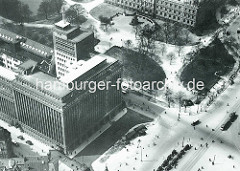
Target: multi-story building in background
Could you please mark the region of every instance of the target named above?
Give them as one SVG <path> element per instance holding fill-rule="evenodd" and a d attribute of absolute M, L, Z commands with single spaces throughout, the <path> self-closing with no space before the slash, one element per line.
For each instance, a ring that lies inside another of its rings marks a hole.
<path fill-rule="evenodd" d="M 0 119 L 4 120 L 9 123 L 18 122 L 27 133 L 45 143 L 55 147 L 63 149 L 65 153 L 69 154 L 85 140 L 93 134 L 104 124 L 114 117 L 123 107 L 121 92 L 116 86 L 111 86 L 107 89 L 102 90 L 96 89 L 96 92 L 91 92 L 91 87 L 87 86 L 86 88 L 80 89 L 80 84 L 73 88 L 72 83 L 90 82 L 92 81 L 97 82 L 101 81 L 115 83 L 121 78 L 122 66 L 119 61 L 104 55 L 96 55 L 90 58 L 89 50 L 93 49 L 93 34 L 89 32 L 85 32 L 76 27 L 70 25 L 62 26 L 65 22 L 56 23 L 54 34 L 54 43 L 56 67 L 66 68 L 66 72 L 64 72 L 57 77 L 50 72 L 53 60 L 53 51 L 50 49 L 51 58 L 48 52 L 44 53 L 36 47 L 27 43 L 26 39 L 5 30 L 0 30 L 2 37 L 1 41 L 2 49 L 7 47 L 7 51 L 2 50 L 1 56 L 7 55 L 12 59 L 16 59 L 21 56 L 20 64 L 15 67 L 9 67 L 3 64 L 0 68 L 0 107 Z M 63 63 L 59 61 L 65 60 Z"/>
<path fill-rule="evenodd" d="M 8 158 L 12 157 L 13 153 L 12 148 L 12 143 L 11 136 L 10 132 L 5 129 L 1 127 L 0 128 L 0 159 L 7 158 Z"/>
<path fill-rule="evenodd" d="M 61 77 L 69 73 L 69 66 L 70 66 L 80 60 L 83 60 L 89 58 L 89 52 L 93 51 L 94 49 L 94 35 L 92 31 L 83 31 L 78 28 L 80 27 L 73 26 L 65 20 L 61 20 L 61 21 L 55 24 L 54 32 L 53 33 L 54 49 L 55 55 L 56 69 L 57 77 Z"/>
<path fill-rule="evenodd" d="M 105 0 L 105 2 L 114 5 L 119 6 L 123 8 L 137 11 L 137 12 L 145 14 L 156 18 L 165 19 L 180 23 L 189 26 L 194 26 L 196 22 L 197 10 L 198 10 L 199 0 Z"/>

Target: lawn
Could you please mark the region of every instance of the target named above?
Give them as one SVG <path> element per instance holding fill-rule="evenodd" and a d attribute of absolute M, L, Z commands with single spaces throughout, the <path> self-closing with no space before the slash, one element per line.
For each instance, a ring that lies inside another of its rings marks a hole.
<path fill-rule="evenodd" d="M 118 13 L 123 13 L 124 11 L 124 9 L 119 7 L 114 6 L 106 3 L 104 3 L 100 5 L 91 10 L 90 13 L 94 18 L 98 19 L 100 15 L 107 17 L 113 16 L 117 13 L 120 12 Z"/>
<path fill-rule="evenodd" d="M 197 81 L 203 81 L 205 85 L 205 90 L 208 90 L 220 79 L 219 76 L 223 76 L 231 71 L 234 65 L 235 61 L 225 48 L 224 46 L 219 39 L 215 39 L 208 47 L 201 49 L 192 62 L 186 66 L 181 74 L 181 81 L 183 81 L 185 85 L 189 81 L 193 80 L 194 77 Z M 214 74 L 217 73 L 216 75 Z"/>
<path fill-rule="evenodd" d="M 23 36 L 33 40 L 47 46 L 52 47 L 53 47 L 53 36 L 52 30 L 44 28 L 37 28 L 25 27 L 17 25 L 14 25 L 9 23 L 7 24 L 1 25 L 1 27 L 7 30 L 11 31 L 15 33 Z"/>
<path fill-rule="evenodd" d="M 134 81 L 163 81 L 167 77 L 166 76 L 161 66 L 152 59 L 150 57 L 142 55 L 139 53 L 129 49 L 124 48 L 120 48 L 115 46 L 106 52 L 106 56 L 107 55 L 111 56 L 123 62 L 124 69 L 123 72 L 123 78 L 130 79 Z"/>

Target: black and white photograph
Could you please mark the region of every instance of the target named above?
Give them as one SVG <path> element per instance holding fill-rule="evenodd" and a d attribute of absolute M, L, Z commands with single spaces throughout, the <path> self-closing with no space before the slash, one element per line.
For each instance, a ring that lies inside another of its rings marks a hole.
<path fill-rule="evenodd" d="M 0 171 L 240 171 L 240 8 L 240 0 L 0 0 Z"/>

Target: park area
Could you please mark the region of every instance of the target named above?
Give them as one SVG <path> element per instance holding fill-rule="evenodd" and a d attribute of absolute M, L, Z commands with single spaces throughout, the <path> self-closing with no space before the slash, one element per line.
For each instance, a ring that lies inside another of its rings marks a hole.
<path fill-rule="evenodd" d="M 231 71 L 235 63 L 233 56 L 229 54 L 227 50 L 222 43 L 217 37 L 209 46 L 201 49 L 197 52 L 193 58 L 193 59 L 183 70 L 181 74 L 181 81 L 183 81 L 185 85 L 194 78 L 195 78 L 196 82 L 199 81 L 203 81 L 205 85 L 205 90 L 210 90 L 221 78 L 221 76 L 223 76 Z"/>
<path fill-rule="evenodd" d="M 148 56 L 144 55 L 132 50 L 124 48 L 120 48 L 115 46 L 110 49 L 105 54 L 113 57 L 121 61 L 122 61 L 124 67 L 123 74 L 123 78 L 127 79 L 128 80 L 132 79 L 134 81 L 150 81 L 148 82 L 155 81 L 164 81 L 164 80 L 166 76 L 162 68 L 158 64 L 157 62 L 156 62 Z"/>
<path fill-rule="evenodd" d="M 113 16 L 117 13 L 123 13 L 124 11 L 124 9 L 119 7 L 114 6 L 106 3 L 103 3 L 101 4 L 90 11 L 90 13 L 94 18 L 98 20 L 99 16 L 109 17 Z"/>

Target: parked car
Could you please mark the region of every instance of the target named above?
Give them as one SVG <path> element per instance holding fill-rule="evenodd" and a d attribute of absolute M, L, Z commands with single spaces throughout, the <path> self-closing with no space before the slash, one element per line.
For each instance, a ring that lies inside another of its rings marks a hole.
<path fill-rule="evenodd" d="M 30 140 L 27 140 L 26 143 L 30 145 L 34 145 L 33 144 Z"/>
<path fill-rule="evenodd" d="M 21 135 L 16 138 L 23 140 L 24 140 L 24 137 Z"/>

